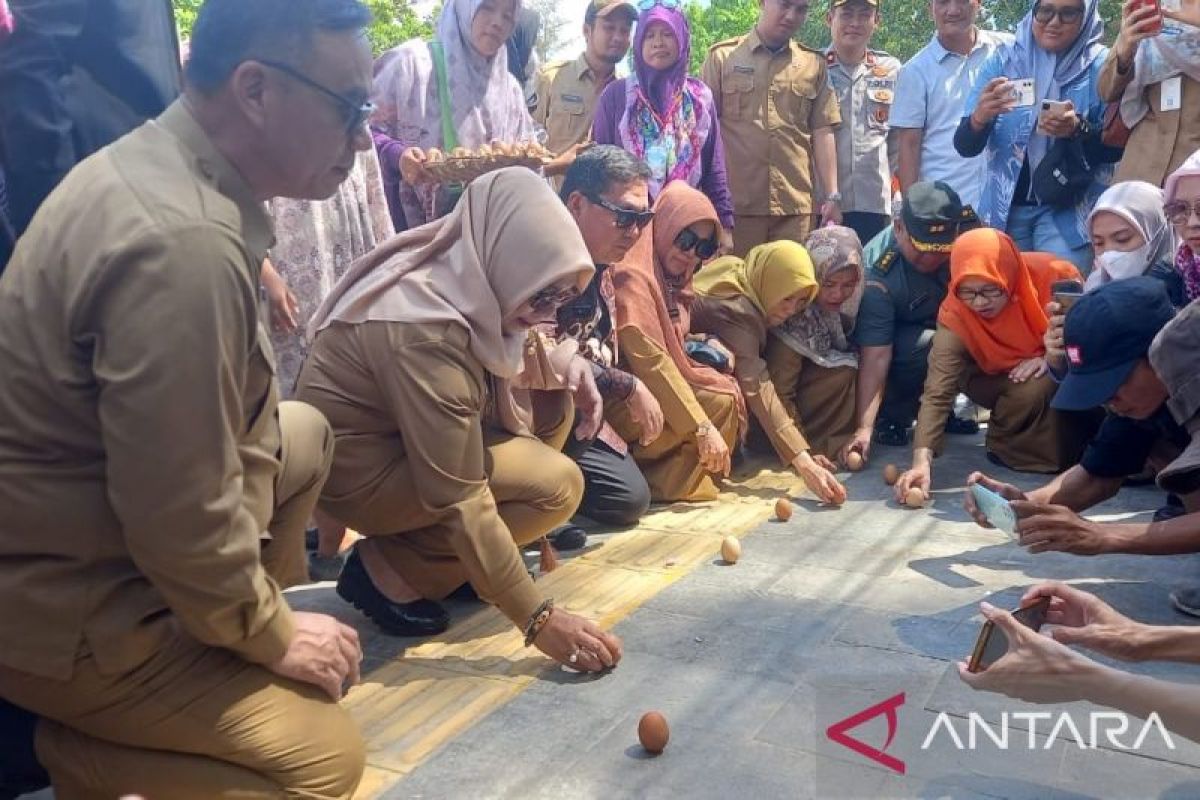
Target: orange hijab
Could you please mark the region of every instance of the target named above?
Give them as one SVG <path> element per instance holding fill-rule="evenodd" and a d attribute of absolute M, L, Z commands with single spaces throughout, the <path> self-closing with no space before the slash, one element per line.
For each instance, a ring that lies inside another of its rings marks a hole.
<path fill-rule="evenodd" d="M 1021 253 L 1008 235 L 995 229 L 979 228 L 962 234 L 956 241 L 951 252 L 948 294 L 939 311 L 938 322 L 960 337 L 980 368 L 987 374 L 998 374 L 1008 371 L 1024 360 L 1044 354 L 1043 338 L 1049 322 L 1043 308 L 1051 299 L 1050 285 L 1057 280 L 1082 280 L 1074 264 L 1048 253 Z M 1004 288 L 1009 294 L 1009 302 L 997 317 L 989 320 L 982 318 L 957 296 L 958 285 L 966 278 L 983 279 Z"/>
<path fill-rule="evenodd" d="M 708 221 L 720 226 L 716 211 L 706 196 L 682 181 L 672 181 L 659 195 L 654 205 L 656 216 L 650 226 L 622 261 L 611 267 L 614 282 L 617 330 L 632 326 L 665 350 L 690 387 L 735 396 L 744 424 L 745 418 L 744 401 L 735 378 L 693 361 L 687 356 L 684 345 L 690 329 L 691 303 L 695 297 L 690 274 L 672 288 L 662 265 L 678 234 L 694 223 Z"/>

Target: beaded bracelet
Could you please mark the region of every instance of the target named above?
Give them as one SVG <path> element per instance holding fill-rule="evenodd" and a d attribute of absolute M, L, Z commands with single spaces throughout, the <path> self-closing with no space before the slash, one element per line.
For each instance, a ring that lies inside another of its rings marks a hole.
<path fill-rule="evenodd" d="M 542 602 L 532 615 L 524 630 L 524 643 L 526 647 L 531 646 L 538 635 L 547 622 L 553 609 L 554 603 L 553 598 L 549 598 Z"/>

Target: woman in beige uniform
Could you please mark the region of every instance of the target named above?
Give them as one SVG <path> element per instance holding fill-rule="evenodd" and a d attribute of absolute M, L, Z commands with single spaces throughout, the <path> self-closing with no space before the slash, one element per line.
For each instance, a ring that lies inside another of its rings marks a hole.
<path fill-rule="evenodd" d="M 580 291 L 594 271 L 573 219 L 543 181 L 527 169 L 509 168 L 475 180 L 449 216 L 397 236 L 355 265 L 317 312 L 309 329 L 316 337 L 299 379 L 297 394 L 326 414 L 336 436 L 334 464 L 321 498 L 322 509 L 362 534 L 338 582 L 338 592 L 391 634 L 412 635 L 440 632 L 449 620 L 437 602 L 466 581 L 526 633 L 526 640 L 554 659 L 588 671 L 611 666 L 620 656 L 620 642 L 587 620 L 552 607 L 534 584 L 517 549 L 571 518 L 582 494 L 582 479 L 575 463 L 531 434 L 537 423 L 514 394 L 533 326 L 553 320 L 557 307 Z"/>
<path fill-rule="evenodd" d="M 1049 322 L 1044 309 L 1051 298 L 1050 286 L 1057 280 L 1081 279 L 1073 264 L 1047 253 L 1021 253 L 1008 235 L 987 227 L 962 234 L 952 248 L 948 294 L 941 307 L 929 359 L 929 368 L 914 436 L 913 466 L 896 482 L 896 499 L 903 502 L 910 487 L 917 487 L 929 496 L 933 458 L 941 451 L 945 422 L 960 391 L 980 406 L 991 410 L 986 439 L 987 457 L 992 461 L 1018 471 L 1053 473 L 1075 464 L 1091 433 L 1086 419 L 1054 410 L 1050 404 L 1058 386 L 1047 373 L 1043 338 Z"/>
<path fill-rule="evenodd" d="M 815 277 L 819 290 L 815 299 L 772 330 L 766 353 L 768 370 L 784 406 L 808 439 L 812 452 L 826 459 L 847 458 L 849 453 L 843 451 L 853 437 L 858 356 L 850 337 L 853 330 L 863 292 L 863 257 L 862 246 L 856 233 L 848 227 L 832 226 L 815 230 L 806 241 L 806 248 L 813 264 Z"/>
<path fill-rule="evenodd" d="M 613 268 L 620 364 L 644 383 L 660 403 L 666 422 L 662 434 L 648 446 L 639 445 L 640 430 L 622 403 L 608 407 L 605 414 L 615 430 L 628 442 L 656 501 L 699 501 L 716 499 L 718 490 L 712 476 L 729 476 L 731 450 L 744 430 L 746 417 L 743 399 L 735 379 L 689 358 L 685 345 L 690 327 L 693 273 L 718 247 L 719 224 L 716 211 L 707 197 L 680 180 L 667 184 L 655 203 L 655 220 L 626 257 Z"/>
<path fill-rule="evenodd" d="M 810 490 L 825 503 L 842 503 L 845 498 L 843 488 L 831 472 L 836 467 L 823 456 L 811 454 L 809 444 L 794 420 L 793 410 L 784 405 L 776 391 L 762 355 L 768 340 L 768 330 L 790 318 L 800 306 L 808 306 L 819 290 L 806 248 L 792 241 L 782 240 L 751 248 L 745 260 L 731 256 L 718 259 L 697 273 L 694 281 L 696 297 L 692 307 L 692 332 L 715 335 L 734 355 L 734 373 L 747 404 L 782 460 L 801 476 Z"/>

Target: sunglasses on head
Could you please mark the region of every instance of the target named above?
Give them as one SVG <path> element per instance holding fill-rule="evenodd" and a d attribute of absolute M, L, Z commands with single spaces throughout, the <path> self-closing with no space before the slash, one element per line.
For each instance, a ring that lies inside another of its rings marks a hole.
<path fill-rule="evenodd" d="M 682 0 L 639 0 L 637 6 L 639 11 L 647 11 L 658 5 L 664 8 L 677 10 L 682 8 L 683 4 Z"/>
<path fill-rule="evenodd" d="M 1056 7 L 1039 4 L 1033 8 L 1033 16 L 1036 21 L 1042 24 L 1049 24 L 1057 16 L 1064 25 L 1071 25 L 1082 19 L 1084 12 L 1083 8 L 1073 7 Z"/>
<path fill-rule="evenodd" d="M 640 230 L 650 223 L 653 219 L 655 214 L 654 210 L 642 210 L 623 208 L 613 204 L 598 196 L 584 195 L 590 202 L 605 209 L 614 215 L 616 228 L 627 229 L 635 226 Z"/>
<path fill-rule="evenodd" d="M 540 290 L 531 297 L 528 304 L 534 312 L 541 312 L 557 309 L 569 303 L 579 296 L 580 292 L 579 288 L 573 285 L 564 287 L 555 283 Z"/>
<path fill-rule="evenodd" d="M 703 261 L 713 257 L 719 248 L 719 242 L 715 234 L 712 238 L 703 239 L 689 228 L 685 228 L 674 240 L 675 247 L 684 252 L 694 251 L 696 256 Z"/>

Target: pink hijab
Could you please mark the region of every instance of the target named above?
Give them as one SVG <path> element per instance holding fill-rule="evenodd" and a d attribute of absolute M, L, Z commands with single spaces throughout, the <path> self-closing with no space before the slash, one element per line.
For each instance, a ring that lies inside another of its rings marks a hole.
<path fill-rule="evenodd" d="M 0 0 L 0 42 L 2 42 L 12 33 L 14 26 L 14 20 L 8 5 L 7 0 Z"/>

